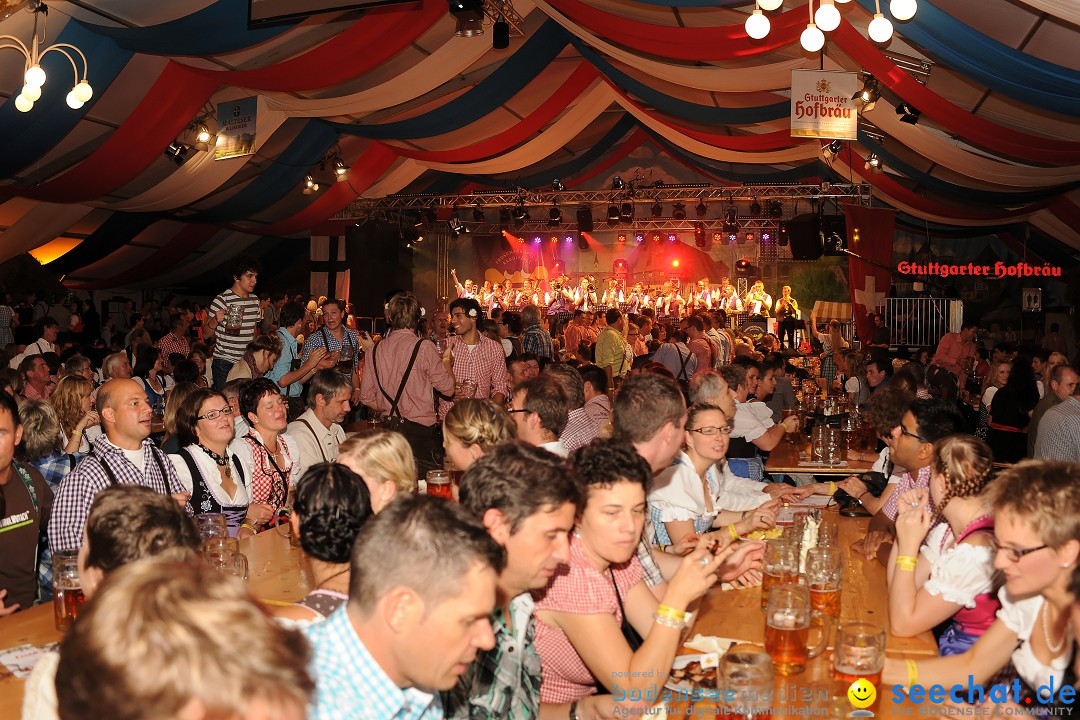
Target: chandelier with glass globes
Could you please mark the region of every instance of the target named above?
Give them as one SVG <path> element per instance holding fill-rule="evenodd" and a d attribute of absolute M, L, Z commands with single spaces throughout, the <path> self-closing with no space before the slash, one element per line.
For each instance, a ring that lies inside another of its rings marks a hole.
<path fill-rule="evenodd" d="M 84 54 L 76 47 L 68 43 L 56 43 L 42 49 L 41 45 L 45 38 L 45 23 L 43 22 L 40 37 L 38 31 L 39 16 L 47 19 L 48 7 L 39 0 L 31 0 L 26 8 L 34 13 L 33 33 L 29 47 L 16 37 L 9 35 L 0 35 L 0 49 L 8 48 L 19 51 L 25 58 L 24 84 L 19 95 L 15 99 L 14 105 L 21 113 L 29 112 L 42 94 L 42 87 L 48 78 L 41 64 L 42 57 L 50 52 L 56 52 L 66 57 L 71 64 L 74 74 L 74 83 L 72 89 L 66 96 L 66 103 L 73 109 L 80 109 L 93 95 L 93 91 L 87 80 L 88 65 Z M 81 76 L 73 54 L 81 59 L 83 68 Z"/>
<path fill-rule="evenodd" d="M 808 52 L 817 52 L 823 48 L 825 40 L 824 32 L 835 30 L 840 25 L 841 17 L 835 3 L 847 3 L 851 0 L 820 0 L 816 10 L 814 0 L 809 0 L 809 22 L 800 37 L 801 46 Z M 770 31 L 770 21 L 763 11 L 773 11 L 781 7 L 783 0 L 756 0 L 754 10 L 745 23 L 745 31 L 752 39 L 764 39 Z M 880 0 L 875 0 L 875 13 L 868 27 L 868 34 L 871 40 L 878 43 L 885 43 L 892 37 L 893 30 L 892 22 L 881 12 Z M 889 7 L 891 15 L 898 21 L 907 21 L 915 16 L 917 9 L 917 0 L 891 0 Z"/>

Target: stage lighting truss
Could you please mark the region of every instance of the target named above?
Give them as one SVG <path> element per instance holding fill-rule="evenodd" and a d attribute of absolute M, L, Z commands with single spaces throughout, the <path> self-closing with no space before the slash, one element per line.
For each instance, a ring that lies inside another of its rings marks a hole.
<path fill-rule="evenodd" d="M 780 221 L 797 213 L 799 203 L 848 202 L 868 206 L 872 197 L 869 183 L 747 185 L 739 187 L 701 185 L 647 187 L 637 186 L 631 189 L 624 181 L 622 189 L 558 191 L 518 189 L 506 191 L 485 191 L 461 195 L 394 195 L 377 199 L 357 199 L 334 218 L 353 221 L 371 216 L 373 212 L 429 218 L 428 223 L 436 233 L 440 226 L 435 223 L 436 211 L 440 209 L 442 218 L 450 217 L 461 207 L 472 209 L 470 228 L 473 233 L 496 234 L 511 227 L 529 235 L 574 232 L 580 215 L 596 213 L 609 222 L 602 229 L 632 235 L 625 227 L 632 224 L 634 241 L 640 233 L 643 242 L 655 232 L 665 238 L 670 232 L 692 234 L 700 224 L 708 238 L 718 233 L 726 242 L 731 235 L 737 238 L 749 230 L 758 233 L 767 226 L 775 229 Z M 714 202 L 719 210 L 712 217 L 697 218 L 700 204 L 707 206 Z M 881 131 L 862 121 L 859 129 L 881 142 Z M 665 207 L 682 207 L 682 218 L 662 217 Z M 755 197 L 759 207 L 757 216 L 752 216 Z M 570 214 L 562 210 L 568 205 L 577 209 Z"/>

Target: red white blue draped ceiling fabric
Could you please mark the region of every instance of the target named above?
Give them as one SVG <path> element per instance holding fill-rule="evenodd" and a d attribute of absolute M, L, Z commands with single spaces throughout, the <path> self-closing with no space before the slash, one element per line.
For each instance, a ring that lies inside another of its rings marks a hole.
<path fill-rule="evenodd" d="M 754 2 L 733 0 L 517 0 L 514 7 L 526 20 L 526 34 L 501 51 L 491 49 L 490 36 L 457 39 L 445 0 L 432 0 L 315 17 L 290 25 L 249 31 L 246 0 L 114 0 L 94 4 L 105 16 L 61 2 L 50 10 L 48 42 L 72 42 L 88 55 L 94 98 L 78 111 L 65 106 L 71 70 L 59 55 L 44 63 L 49 79 L 31 113 L 14 109 L 23 70 L 18 52 L 0 51 L 0 139 L 0 261 L 68 234 L 87 240 L 47 266 L 90 288 L 176 283 L 245 250 L 263 236 L 302 236 L 358 199 L 403 191 L 460 192 L 481 188 L 542 187 L 558 176 L 570 188 L 604 187 L 611 167 L 644 144 L 670 156 L 703 181 L 715 183 L 842 180 L 868 181 L 880 202 L 928 223 L 1016 232 L 1017 223 L 1028 223 L 1038 236 L 1080 252 L 1080 12 L 1070 3 L 1047 0 L 919 0 L 919 12 L 883 47 L 866 38 L 874 0 L 838 4 L 844 20 L 827 38 L 823 56 L 803 52 L 797 40 L 807 20 L 806 0 L 786 0 L 765 40 L 753 41 L 742 28 Z M 883 144 L 864 134 L 828 165 L 822 161 L 820 141 L 790 138 L 788 118 L 790 70 L 820 67 L 866 71 L 880 80 L 886 96 L 866 116 L 887 136 Z M 162 153 L 199 116 L 222 101 L 257 96 L 256 154 L 219 162 L 197 151 L 179 168 Z M 299 186 L 311 167 L 333 151 L 353 168 L 347 181 L 304 196 Z M 933 60 L 933 70 L 925 87 L 894 63 L 886 52 Z M 32 15 L 21 10 L 0 23 L 0 33 L 30 39 Z M 902 124 L 893 107 L 902 99 L 922 111 L 918 125 Z M 888 172 L 876 176 L 863 169 L 870 152 L 882 158 Z"/>

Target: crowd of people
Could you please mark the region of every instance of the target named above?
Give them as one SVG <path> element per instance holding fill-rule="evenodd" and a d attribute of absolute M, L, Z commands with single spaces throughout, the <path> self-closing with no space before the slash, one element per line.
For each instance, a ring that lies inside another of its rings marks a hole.
<path fill-rule="evenodd" d="M 136 347 L 99 348 L 59 336 L 45 316 L 37 343 L 10 349 L 19 373 L 0 394 L 0 614 L 11 614 L 50 597 L 52 553 L 77 550 L 88 608 L 27 686 L 27 718 L 96 718 L 129 706 L 128 717 L 610 718 L 645 709 L 639 691 L 663 685 L 702 596 L 760 584 L 764 544 L 746 537 L 775 526 L 780 507 L 815 494 L 846 496 L 873 515 L 866 535 L 850 550 L 887 563 L 890 631 L 899 636 L 939 628 L 941 659 L 886 664 L 887 683 L 1011 672 L 1033 691 L 1053 676 L 1060 688 L 1072 659 L 1080 540 L 1080 401 L 1074 369 L 1050 356 L 1002 346 L 981 354 L 972 325 L 948 336 L 923 359 L 870 344 L 855 349 L 838 324 L 827 324 L 806 353 L 787 352 L 771 334 L 754 341 L 729 327 L 724 309 L 701 306 L 672 323 L 610 307 L 601 318 L 579 308 L 561 330 L 535 305 L 486 312 L 474 297 L 458 297 L 444 311 L 428 313 L 410 292 L 394 292 L 385 304 L 386 333 L 375 337 L 351 327 L 346 303 L 328 298 L 311 309 L 282 297 L 267 306 L 255 295 L 258 267 L 243 261 L 194 334 L 191 315 L 180 309 L 143 341 L 137 327 L 127 334 Z M 767 456 L 793 434 L 804 380 L 862 407 L 879 440 L 871 472 L 834 481 L 768 474 Z M 242 539 L 273 529 L 292 533 L 304 553 L 311 591 L 293 607 L 272 608 L 272 622 L 241 586 L 192 561 L 199 542 L 192 515 L 224 514 L 229 535 Z M 415 492 L 429 470 L 459 470 L 459 504 Z M 371 430 L 349 435 L 345 429 L 360 408 Z"/>

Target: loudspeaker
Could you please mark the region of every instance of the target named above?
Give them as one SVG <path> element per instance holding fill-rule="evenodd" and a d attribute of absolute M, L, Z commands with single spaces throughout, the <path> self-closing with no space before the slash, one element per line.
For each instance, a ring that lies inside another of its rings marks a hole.
<path fill-rule="evenodd" d="M 821 257 L 823 253 L 823 246 L 820 234 L 819 216 L 815 213 L 806 213 L 792 218 L 787 221 L 787 226 L 792 257 L 795 260 L 815 260 Z"/>
<path fill-rule="evenodd" d="M 504 18 L 500 17 L 493 25 L 493 34 L 492 39 L 493 45 L 493 49 L 500 50 L 505 49 L 509 46 L 510 36 L 510 27 Z"/>

